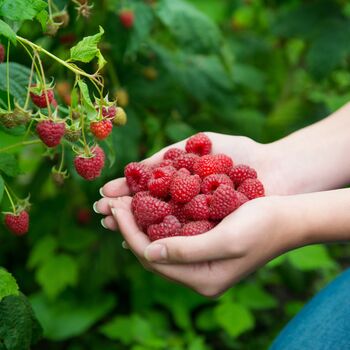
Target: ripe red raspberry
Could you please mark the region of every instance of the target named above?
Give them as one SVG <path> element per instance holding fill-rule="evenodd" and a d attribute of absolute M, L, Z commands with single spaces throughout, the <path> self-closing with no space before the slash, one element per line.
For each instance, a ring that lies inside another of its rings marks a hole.
<path fill-rule="evenodd" d="M 248 179 L 256 179 L 257 177 L 257 172 L 252 168 L 246 165 L 240 164 L 233 167 L 228 174 L 231 179 L 237 188 L 244 180 Z"/>
<path fill-rule="evenodd" d="M 248 179 L 244 181 L 243 181 L 236 191 L 238 191 L 244 194 L 250 200 L 258 197 L 262 197 L 265 195 L 264 188 L 263 184 L 257 179 Z"/>
<path fill-rule="evenodd" d="M 91 221 L 92 217 L 92 214 L 91 209 L 87 208 L 81 208 L 77 210 L 76 215 L 76 220 L 79 225 L 84 226 L 88 225 Z"/>
<path fill-rule="evenodd" d="M 1 43 L 0 46 L 0 63 L 3 63 L 5 59 L 5 49 L 3 45 Z"/>
<path fill-rule="evenodd" d="M 199 176 L 194 175 L 189 176 L 175 176 L 172 181 L 170 187 L 170 193 L 174 201 L 182 203 L 187 203 L 200 192 L 200 188 L 201 184 Z"/>
<path fill-rule="evenodd" d="M 151 196 L 150 195 L 149 191 L 139 191 L 141 192 L 137 192 L 132 198 L 131 206 L 132 210 L 133 214 L 134 212 L 138 202 L 144 197 L 149 196 Z"/>
<path fill-rule="evenodd" d="M 249 200 L 243 193 L 236 191 L 237 197 L 238 195 L 239 204 L 240 206 L 249 201 Z"/>
<path fill-rule="evenodd" d="M 208 136 L 203 133 L 198 133 L 187 140 L 185 148 L 188 153 L 194 153 L 199 155 L 200 156 L 210 154 L 212 148 L 212 144 Z"/>
<path fill-rule="evenodd" d="M 149 188 L 147 188 L 148 180 L 150 179 L 151 173 L 151 169 L 147 166 L 141 163 L 133 162 L 127 165 L 124 170 L 124 174 L 126 178 L 126 181 L 128 185 L 131 192 L 134 193 L 141 191 L 145 191 Z"/>
<path fill-rule="evenodd" d="M 5 216 L 5 224 L 10 231 L 14 234 L 19 236 L 23 235 L 27 233 L 29 229 L 29 215 L 27 211 L 24 210 L 17 214 L 11 214 L 7 213 Z"/>
<path fill-rule="evenodd" d="M 233 160 L 228 156 L 224 154 L 217 154 L 213 157 L 219 162 L 220 166 L 220 172 L 223 173 L 228 174 L 231 169 L 232 169 L 233 165 Z"/>
<path fill-rule="evenodd" d="M 154 224 L 149 226 L 147 230 L 147 233 L 151 241 L 153 241 L 164 238 L 178 235 L 179 232 L 181 228 L 181 224 L 178 219 L 174 216 L 170 215 L 167 215 L 160 224 Z"/>
<path fill-rule="evenodd" d="M 133 27 L 134 23 L 134 13 L 132 10 L 128 10 L 126 9 L 119 12 L 119 17 L 120 21 L 124 27 L 128 29 Z"/>
<path fill-rule="evenodd" d="M 173 161 L 169 159 L 165 159 L 167 160 L 164 160 L 157 166 L 160 167 L 173 166 Z"/>
<path fill-rule="evenodd" d="M 47 99 L 49 104 L 51 104 L 54 99 L 54 93 L 52 89 L 48 89 L 46 90 L 42 90 L 40 94 L 36 94 L 35 92 L 31 91 L 30 94 L 31 99 L 34 104 L 40 108 L 48 108 Z M 47 94 L 47 98 L 46 100 L 46 96 Z M 35 86 L 36 85 L 32 86 L 35 87 Z"/>
<path fill-rule="evenodd" d="M 224 185 L 220 185 L 214 193 L 211 200 L 210 205 L 210 217 L 213 219 L 222 219 L 238 208 L 240 204 L 237 193 L 232 186 Z"/>
<path fill-rule="evenodd" d="M 202 178 L 212 174 L 216 174 L 225 173 L 226 171 L 226 166 L 217 155 L 206 155 L 197 159 L 193 166 L 193 170 L 195 174 L 197 174 Z"/>
<path fill-rule="evenodd" d="M 184 223 L 188 222 L 187 216 L 186 215 L 184 211 L 184 208 L 185 204 L 176 202 L 172 199 L 168 202 L 171 205 L 172 209 L 172 215 L 176 217 L 180 222 L 180 223 Z"/>
<path fill-rule="evenodd" d="M 180 168 L 174 175 L 174 177 L 179 176 L 187 176 L 191 175 L 191 172 L 185 168 Z"/>
<path fill-rule="evenodd" d="M 225 174 L 211 174 L 203 179 L 201 187 L 201 191 L 205 194 L 214 192 L 220 185 L 228 185 L 232 187 L 233 187 L 233 183 L 229 177 Z"/>
<path fill-rule="evenodd" d="M 145 196 L 142 198 L 140 198 L 136 204 L 134 214 L 139 225 L 143 228 L 153 224 L 157 224 L 163 221 L 166 216 L 172 214 L 172 208 L 170 204 L 163 201 L 159 199 L 149 196 Z"/>
<path fill-rule="evenodd" d="M 188 219 L 197 220 L 205 220 L 209 219 L 209 206 L 211 199 L 211 195 L 200 194 L 196 196 L 189 202 L 184 206 L 184 212 Z"/>
<path fill-rule="evenodd" d="M 164 160 L 171 159 L 169 160 L 173 160 L 182 155 L 187 153 L 183 150 L 178 148 L 171 147 L 173 148 L 169 148 L 164 154 L 164 157 L 163 155 Z"/>
<path fill-rule="evenodd" d="M 49 147 L 54 147 L 60 144 L 61 140 L 65 133 L 65 122 L 61 121 L 57 122 L 58 121 L 49 120 L 45 120 L 39 122 L 36 127 L 36 131 L 39 137 L 43 142 L 43 143 Z"/>
<path fill-rule="evenodd" d="M 160 167 L 153 170 L 150 178 L 148 182 L 148 187 L 150 194 L 156 197 L 166 197 L 169 193 L 169 189 L 173 174 L 174 174 L 176 170 L 175 168 L 171 166 L 166 166 L 168 167 Z"/>
<path fill-rule="evenodd" d="M 105 157 L 104 151 L 97 145 L 90 149 L 91 155 L 82 154 L 75 157 L 74 161 L 74 165 L 77 173 L 85 179 L 91 181 L 100 176 L 103 168 L 104 167 Z"/>
<path fill-rule="evenodd" d="M 105 117 L 112 120 L 115 118 L 117 110 L 116 106 L 113 105 L 108 107 L 103 106 L 102 109 L 102 113 L 103 117 Z"/>
<path fill-rule="evenodd" d="M 199 221 L 193 221 L 188 223 L 183 226 L 179 233 L 179 235 L 186 236 L 191 236 L 201 234 L 206 232 L 210 230 L 214 227 L 214 224 L 206 220 L 203 220 Z"/>
<path fill-rule="evenodd" d="M 110 119 L 103 119 L 103 120 L 91 122 L 90 125 L 90 130 L 91 132 L 97 139 L 102 140 L 108 137 L 112 131 L 113 127 L 113 125 Z"/>
<path fill-rule="evenodd" d="M 199 158 L 199 156 L 192 153 L 186 153 L 188 154 L 183 154 L 173 160 L 173 164 L 176 169 L 178 169 L 185 168 L 191 172 L 193 172 L 193 167 L 195 163 Z"/>

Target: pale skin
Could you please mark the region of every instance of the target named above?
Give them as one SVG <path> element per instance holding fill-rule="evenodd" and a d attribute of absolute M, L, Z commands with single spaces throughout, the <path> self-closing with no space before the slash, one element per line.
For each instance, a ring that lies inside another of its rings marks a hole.
<path fill-rule="evenodd" d="M 213 153 L 224 153 L 231 156 L 236 164 L 243 163 L 254 167 L 265 186 L 267 196 L 250 201 L 228 216 L 212 230 L 201 235 L 189 237 L 170 237 L 151 243 L 146 234 L 140 231 L 130 210 L 131 198 L 124 178 L 113 180 L 103 186 L 100 193 L 105 197 L 94 204 L 94 210 L 106 216 L 102 222 L 104 227 L 113 230 L 119 229 L 126 243 L 145 268 L 176 282 L 186 285 L 201 294 L 210 297 L 215 297 L 270 260 L 289 250 L 309 244 L 350 240 L 350 189 L 339 189 L 350 181 L 350 163 L 349 159 L 350 137 L 350 104 L 348 104 L 327 118 L 274 143 L 263 145 L 245 137 L 207 133 L 213 144 Z M 167 147 L 144 161 L 149 164 L 158 164 Z M 184 147 L 186 140 L 168 147 Z"/>

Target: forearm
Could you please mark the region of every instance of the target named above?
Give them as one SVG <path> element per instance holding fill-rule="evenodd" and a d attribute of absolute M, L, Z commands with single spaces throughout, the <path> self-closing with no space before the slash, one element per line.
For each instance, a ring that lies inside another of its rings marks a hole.
<path fill-rule="evenodd" d="M 288 249 L 300 246 L 317 243 L 327 242 L 350 241 L 350 189 L 341 189 L 339 190 L 329 191 L 281 197 L 279 199 L 282 212 L 281 218 L 288 223 L 285 227 L 287 227 L 287 238 L 285 234 L 283 239 L 289 240 L 288 245 Z"/>
<path fill-rule="evenodd" d="M 280 140 L 266 146 L 272 155 L 272 162 L 271 166 L 278 166 L 281 173 L 281 181 L 287 181 L 291 183 L 287 194 L 311 192 L 338 188 L 350 182 L 350 163 L 349 159 L 350 141 L 350 102 L 329 117 L 319 122 L 298 131 Z"/>

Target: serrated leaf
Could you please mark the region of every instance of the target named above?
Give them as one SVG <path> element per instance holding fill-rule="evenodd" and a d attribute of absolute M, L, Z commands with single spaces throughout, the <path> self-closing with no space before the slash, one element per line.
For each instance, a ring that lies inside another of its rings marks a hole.
<path fill-rule="evenodd" d="M 189 50 L 195 52 L 202 52 L 215 51 L 220 47 L 221 41 L 220 33 L 215 23 L 189 3 L 181 0 L 174 1 L 172 0 L 162 0 L 157 8 L 156 13 L 160 19 L 166 26 L 172 34 L 182 46 L 184 50 Z"/>
<path fill-rule="evenodd" d="M 4 269 L 0 267 L 0 301 L 5 297 L 12 295 L 18 295 L 19 293 L 19 288 L 15 279 L 11 274 Z"/>
<path fill-rule="evenodd" d="M 11 40 L 15 45 L 16 43 L 16 34 L 9 25 L 5 22 L 1 20 L 0 21 L 0 35 L 4 36 Z"/>
<path fill-rule="evenodd" d="M 0 15 L 11 20 L 16 21 L 31 20 L 39 13 L 47 7 L 47 2 L 40 0 L 2 0 L 0 3 Z"/>
<path fill-rule="evenodd" d="M 49 298 L 54 298 L 63 291 L 66 287 L 75 285 L 77 281 L 78 275 L 78 267 L 76 261 L 68 255 L 62 254 L 60 255 L 52 256 L 45 260 L 43 264 L 38 268 L 36 275 L 37 282 L 41 285 L 44 291 Z"/>
<path fill-rule="evenodd" d="M 97 34 L 83 38 L 79 43 L 70 49 L 70 59 L 74 61 L 80 61 L 85 63 L 89 62 L 100 54 L 100 50 L 98 49 L 97 45 L 100 41 L 104 32 L 103 28 L 100 25 L 99 30 L 101 30 Z"/>
<path fill-rule="evenodd" d="M 84 301 L 79 298 L 65 297 L 64 299 L 51 301 L 46 298 L 44 294 L 37 294 L 30 298 L 33 308 L 39 320 L 42 324 L 44 328 L 44 333 L 46 338 L 56 341 L 63 340 L 79 335 L 87 331 L 92 325 L 103 317 L 112 310 L 116 303 L 115 296 L 110 294 L 105 294 L 96 298 L 90 297 L 88 301 Z"/>
<path fill-rule="evenodd" d="M 84 105 L 90 110 L 92 111 L 96 111 L 94 106 L 91 100 L 88 87 L 86 83 L 82 80 L 79 80 L 78 83 L 79 88 L 81 93 Z"/>
<path fill-rule="evenodd" d="M 255 283 L 253 284 L 246 284 L 236 287 L 235 291 L 235 295 L 238 302 L 243 305 L 250 309 L 269 309 L 273 308 L 277 306 L 277 302 L 275 298 L 271 295 L 266 292 L 262 287 Z"/>
<path fill-rule="evenodd" d="M 43 10 L 36 15 L 36 19 L 38 20 L 41 25 L 43 31 L 46 31 L 47 27 L 47 23 L 49 18 L 49 15 L 47 11 L 45 10 Z"/>
<path fill-rule="evenodd" d="M 287 254 L 288 259 L 292 265 L 301 270 L 308 271 L 310 270 L 327 269 L 336 267 L 336 262 L 332 260 L 325 246 L 321 245 L 311 245 L 313 246 L 308 246 L 294 250 L 288 253 Z"/>
<path fill-rule="evenodd" d="M 13 154 L 1 153 L 0 154 L 0 173 L 1 171 L 5 174 L 12 177 L 17 176 L 19 173 L 18 163 L 16 158 Z"/>
<path fill-rule="evenodd" d="M 3 342 L 7 350 L 30 350 L 32 344 L 34 344 L 42 337 L 42 330 L 40 325 L 36 319 L 30 304 L 24 295 L 20 294 L 19 296 L 9 296 L 3 299 L 0 304 L 0 338 Z"/>
<path fill-rule="evenodd" d="M 233 337 L 237 337 L 243 333 L 253 328 L 255 323 L 254 317 L 248 309 L 242 305 L 237 303 L 230 303 L 226 302 L 216 306 L 214 311 L 215 317 L 217 321 L 221 326 L 229 335 Z"/>

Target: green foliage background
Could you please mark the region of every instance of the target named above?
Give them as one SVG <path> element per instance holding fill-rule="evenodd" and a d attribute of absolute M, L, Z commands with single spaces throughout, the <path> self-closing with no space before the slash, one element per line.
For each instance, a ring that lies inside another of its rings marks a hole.
<path fill-rule="evenodd" d="M 0 170 L 20 194 L 30 192 L 33 204 L 30 234 L 23 238 L 13 237 L 0 225 L 0 265 L 10 271 L 18 283 L 4 270 L 0 270 L 0 301 L 0 350 L 24 350 L 37 340 L 41 330 L 30 309 L 29 301 L 43 329 L 44 338 L 31 349 L 103 350 L 118 349 L 146 350 L 161 349 L 181 350 L 238 349 L 266 349 L 278 332 L 309 298 L 349 264 L 349 245 L 312 246 L 293 251 L 278 258 L 229 290 L 219 300 L 208 300 L 183 287 L 177 286 L 143 270 L 131 253 L 122 249 L 120 234 L 103 230 L 96 214 L 85 225 L 77 220 L 79 208 L 90 208 L 99 197 L 98 189 L 105 181 L 121 175 L 125 164 L 142 158 L 169 144 L 201 130 L 249 136 L 260 142 L 270 142 L 328 115 L 350 99 L 350 79 L 349 62 L 350 6 L 347 1 L 338 1 L 188 0 L 128 1 L 106 0 L 96 1 L 89 20 L 77 19 L 73 6 L 68 7 L 71 17 L 69 26 L 59 31 L 55 38 L 43 37 L 40 26 L 27 21 L 21 29 L 21 35 L 35 41 L 62 58 L 69 58 L 69 48 L 84 36 L 97 33 L 100 24 L 106 32 L 100 47 L 108 63 L 103 72 L 111 95 L 121 87 L 129 93 L 128 125 L 113 132 L 112 144 L 103 145 L 116 160 L 95 183 L 85 183 L 71 170 L 71 177 L 62 188 L 55 187 L 49 175 L 54 162 L 47 157 L 42 158 L 43 147 L 34 147 L 0 157 Z M 11 93 L 23 98 L 27 71 L 22 67 L 11 71 Z M 117 12 L 123 5 L 135 10 L 135 26 L 128 31 L 119 24 Z M 69 74 L 51 61 L 46 61 L 46 74 L 60 81 L 73 79 Z M 12 50 L 11 59 L 29 68 L 30 64 L 19 47 Z M 5 65 L 0 65 L 0 100 L 6 101 Z M 17 140 L 18 136 L 0 131 L 0 148 Z M 21 325 L 14 334 L 10 334 L 9 326 L 15 314 Z M 66 0 L 55 1 L 62 9 L 66 4 Z M 67 38 L 74 39 L 67 45 Z"/>

